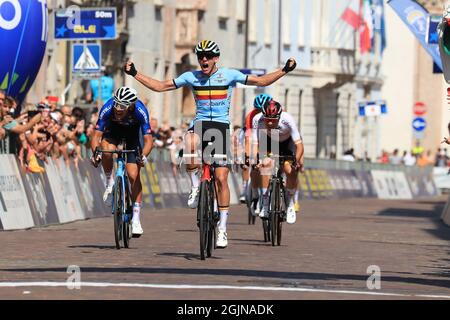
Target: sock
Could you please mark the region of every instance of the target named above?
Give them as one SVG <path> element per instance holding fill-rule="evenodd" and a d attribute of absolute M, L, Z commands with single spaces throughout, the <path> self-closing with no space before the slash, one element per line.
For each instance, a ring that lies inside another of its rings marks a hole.
<path fill-rule="evenodd" d="M 135 202 L 133 206 L 133 216 L 132 221 L 140 221 L 140 214 L 141 204 L 137 202 Z"/>
<path fill-rule="evenodd" d="M 199 172 L 198 168 L 195 169 L 191 171 L 188 171 L 190 179 L 191 179 L 191 183 L 193 188 L 198 188 L 200 184 L 200 180 L 198 176 L 198 172 Z"/>
<path fill-rule="evenodd" d="M 218 208 L 217 201 L 214 201 L 214 212 L 218 212 Z"/>
<path fill-rule="evenodd" d="M 294 206 L 295 198 L 296 189 L 288 189 L 286 190 L 287 195 L 288 205 L 289 207 Z"/>
<path fill-rule="evenodd" d="M 295 203 L 298 202 L 299 195 L 300 191 L 297 189 L 294 196 L 294 201 Z"/>
<path fill-rule="evenodd" d="M 226 232 L 227 225 L 228 213 L 229 208 L 228 207 L 226 208 L 221 208 L 219 209 L 220 215 L 220 220 L 218 225 L 219 229 L 220 229 Z"/>

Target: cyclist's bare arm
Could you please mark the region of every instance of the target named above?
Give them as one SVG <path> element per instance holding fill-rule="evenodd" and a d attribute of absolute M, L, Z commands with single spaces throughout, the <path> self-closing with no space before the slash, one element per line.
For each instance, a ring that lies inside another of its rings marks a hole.
<path fill-rule="evenodd" d="M 303 165 L 304 153 L 304 147 L 302 141 L 303 140 L 296 140 L 298 141 L 294 141 L 295 147 L 296 145 L 296 155 L 295 155 L 297 163 Z"/>
<path fill-rule="evenodd" d="M 254 76 L 252 75 L 248 76 L 247 83 L 249 85 L 253 85 L 261 87 L 269 86 L 270 85 L 278 80 L 289 72 L 284 70 L 286 68 L 295 68 L 296 64 L 296 60 L 292 58 L 287 61 L 285 68 L 276 70 L 276 71 L 266 74 L 262 76 Z"/>
<path fill-rule="evenodd" d="M 173 90 L 177 89 L 176 88 L 176 87 L 172 80 L 159 81 L 143 74 L 139 72 L 137 72 L 137 73 L 134 77 L 135 79 L 148 88 L 153 91 L 159 92 L 163 92 Z M 132 61 L 127 61 L 127 62 L 124 67 L 125 71 L 129 71 L 131 69 Z"/>
<path fill-rule="evenodd" d="M 142 154 L 146 157 L 150 154 L 153 147 L 153 139 L 152 135 L 144 135 L 144 146 L 142 152 Z"/>
<path fill-rule="evenodd" d="M 94 133 L 93 140 L 92 138 L 91 147 L 93 153 L 97 147 L 98 147 L 103 136 L 103 132 L 101 131 L 96 130 Z"/>
<path fill-rule="evenodd" d="M 153 91 L 159 92 L 163 92 L 177 89 L 172 80 L 160 81 L 149 77 L 139 72 L 136 74 L 135 79 L 148 88 Z"/>

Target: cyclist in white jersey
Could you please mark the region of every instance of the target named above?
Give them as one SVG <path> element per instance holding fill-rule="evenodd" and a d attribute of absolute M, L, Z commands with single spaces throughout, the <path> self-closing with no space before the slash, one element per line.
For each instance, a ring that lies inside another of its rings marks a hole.
<path fill-rule="evenodd" d="M 295 201 L 295 195 L 298 183 L 298 171 L 303 171 L 304 153 L 304 148 L 301 135 L 292 116 L 283 110 L 278 102 L 271 100 L 264 105 L 261 113 L 254 118 L 253 132 L 252 134 L 253 154 L 259 153 L 261 161 L 260 169 L 261 171 L 263 191 L 263 207 L 259 215 L 261 217 L 267 217 L 269 200 L 268 188 L 272 170 L 275 160 L 268 158 L 264 158 L 264 156 L 271 153 L 283 156 L 295 156 L 295 163 L 285 162 L 282 168 L 287 178 L 286 185 L 288 209 L 287 210 L 287 223 L 292 224 L 296 222 Z"/>
<path fill-rule="evenodd" d="M 213 41 L 203 40 L 196 46 L 195 50 L 200 68 L 200 71 L 189 71 L 172 80 L 159 81 L 137 71 L 133 63 L 129 60 L 124 67 L 124 71 L 152 91 L 163 92 L 186 86 L 191 88 L 193 92 L 197 109 L 196 116 L 192 122 L 189 132 L 186 136 L 185 141 L 189 155 L 196 154 L 198 144 L 201 140 L 202 153 L 210 141 L 214 144 L 215 154 L 225 154 L 230 155 L 229 148 L 229 127 L 230 123 L 229 112 L 232 88 L 238 83 L 262 87 L 270 85 L 291 71 L 295 69 L 296 65 L 295 59 L 289 59 L 283 68 L 261 76 L 245 75 L 236 69 L 218 68 L 217 64 L 219 60 L 220 52 L 218 45 Z M 220 216 L 216 246 L 224 249 L 228 244 L 226 231 L 230 198 L 230 192 L 228 184 L 229 167 L 226 165 L 216 164 L 215 176 L 218 192 L 218 204 Z M 192 188 L 188 203 L 189 208 L 197 208 L 200 180 L 198 175 L 201 162 L 191 159 L 187 163 L 187 170 L 191 178 Z M 212 135 L 211 140 L 207 140 L 208 135 Z"/>

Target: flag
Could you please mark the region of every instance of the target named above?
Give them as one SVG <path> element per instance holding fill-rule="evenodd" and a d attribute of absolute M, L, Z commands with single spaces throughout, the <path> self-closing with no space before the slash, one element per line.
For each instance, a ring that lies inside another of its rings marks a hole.
<path fill-rule="evenodd" d="M 433 59 L 436 64 L 442 69 L 442 61 L 440 55 L 439 49 L 439 45 L 435 44 L 430 44 L 426 43 L 427 22 L 429 18 L 429 13 L 420 4 L 415 1 L 407 0 L 390 0 L 388 3 L 396 13 L 402 20 L 419 41 L 420 43 Z"/>
<path fill-rule="evenodd" d="M 355 31 L 359 33 L 359 49 L 362 54 L 369 52 L 372 47 L 372 43 L 373 25 L 370 8 L 370 4 L 369 0 L 351 0 L 350 4 L 345 10 L 341 17 L 342 20 L 352 27 Z"/>
<path fill-rule="evenodd" d="M 383 0 L 371 0 L 371 6 L 373 19 L 373 23 L 374 35 L 372 39 L 372 48 L 375 49 L 375 35 L 379 34 L 378 35 L 380 39 L 380 54 L 382 55 L 386 46 L 386 42 L 385 21 L 384 8 L 384 4 Z"/>
<path fill-rule="evenodd" d="M 362 20 L 360 28 L 360 50 L 362 54 L 370 52 L 372 47 L 373 29 L 373 22 L 371 9 L 369 0 L 362 0 L 361 11 L 361 16 Z"/>
<path fill-rule="evenodd" d="M 351 0 L 351 2 L 347 8 L 345 10 L 341 17 L 341 19 L 351 26 L 354 30 L 358 30 L 361 24 L 360 7 L 360 0 Z"/>

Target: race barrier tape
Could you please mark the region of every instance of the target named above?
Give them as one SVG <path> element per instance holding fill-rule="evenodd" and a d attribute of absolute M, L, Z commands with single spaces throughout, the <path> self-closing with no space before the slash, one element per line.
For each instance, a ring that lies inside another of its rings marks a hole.
<path fill-rule="evenodd" d="M 72 162 L 68 166 L 63 159 L 48 159 L 46 163 L 39 162 L 43 172 L 37 173 L 25 172 L 14 155 L 0 155 L 0 161 L 4 164 L 0 168 L 0 230 L 15 230 L 70 222 L 80 220 L 111 215 L 111 208 L 106 206 L 103 201 L 104 184 L 105 178 L 101 169 L 93 167 L 88 160 L 79 160 L 77 166 Z M 392 170 L 392 166 L 384 170 L 379 167 L 370 170 L 345 167 L 325 168 L 315 168 L 307 166 L 304 174 L 299 174 L 299 183 L 298 187 L 300 199 L 317 199 L 367 197 L 386 199 L 411 199 L 419 197 L 431 197 L 439 195 L 439 189 L 435 184 L 432 170 L 414 167 L 410 170 Z M 156 159 L 147 164 L 141 171 L 141 180 L 143 188 L 143 207 L 155 209 L 186 207 L 190 186 L 190 180 L 184 169 L 167 161 Z M 239 166 L 233 166 L 228 179 L 231 195 L 231 204 L 238 204 L 242 186 L 242 178 Z M 443 216 L 450 224 L 450 205 L 447 205 Z"/>

